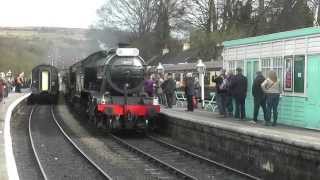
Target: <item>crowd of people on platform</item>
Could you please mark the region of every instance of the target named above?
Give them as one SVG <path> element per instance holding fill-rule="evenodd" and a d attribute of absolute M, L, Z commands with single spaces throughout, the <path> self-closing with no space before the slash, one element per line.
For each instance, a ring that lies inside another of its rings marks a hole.
<path fill-rule="evenodd" d="M 215 89 L 215 98 L 219 111 L 219 113 L 222 118 L 227 117 L 233 117 L 242 120 L 246 119 L 246 113 L 245 104 L 248 91 L 248 80 L 243 74 L 241 68 L 236 68 L 236 75 L 231 70 L 227 72 L 222 68 L 220 75 L 214 78 L 213 81 L 216 84 Z M 267 78 L 264 77 L 260 71 L 258 71 L 252 85 L 252 89 L 251 89 L 254 100 L 254 110 L 252 123 L 257 123 L 260 106 L 262 108 L 265 122 L 265 125 L 276 125 L 278 116 L 278 107 L 281 89 L 279 80 L 277 79 L 277 75 L 275 71 L 270 71 Z M 160 104 L 166 105 L 167 108 L 171 108 L 176 98 L 175 93 L 177 85 L 176 81 L 173 78 L 171 73 L 168 73 L 165 77 L 158 74 L 149 76 L 145 81 L 144 88 L 149 97 L 157 97 Z M 192 73 L 187 73 L 182 85 L 187 102 L 187 111 L 192 111 L 196 108 L 200 98 L 201 88 L 198 78 L 192 76 Z M 273 122 L 271 123 L 271 117 L 273 117 Z"/>
<path fill-rule="evenodd" d="M 1 72 L 0 75 L 0 101 L 1 101 L 6 97 L 7 97 L 10 92 L 15 92 L 19 93 L 21 92 L 21 88 L 26 87 L 27 87 L 28 81 L 29 80 L 26 80 L 24 76 L 24 72 L 21 73 L 16 75 L 13 77 L 7 75 L 3 72 Z"/>
<path fill-rule="evenodd" d="M 183 84 L 179 84 L 179 82 L 175 81 L 171 73 L 169 73 L 165 76 L 159 74 L 155 75 L 153 74 L 147 78 L 146 79 L 144 83 L 144 90 L 149 97 L 157 97 L 160 104 L 162 104 L 166 106 L 166 108 L 171 108 L 174 103 L 175 105 L 176 97 L 175 91 L 176 92 L 178 87 L 179 87 L 183 88 L 180 90 L 184 90 L 184 97 L 186 98 L 187 102 L 187 110 L 185 111 L 193 111 L 197 106 L 198 102 L 200 98 L 200 89 L 201 89 L 199 81 L 197 77 L 193 78 L 192 73 L 187 73 L 185 79 L 183 80 Z"/>
<path fill-rule="evenodd" d="M 221 70 L 221 74 L 213 80 L 216 84 L 216 100 L 221 117 L 233 116 L 238 119 L 242 120 L 246 118 L 245 102 L 248 91 L 248 84 L 247 79 L 242 73 L 242 69 L 237 67 L 235 76 L 232 71 L 228 71 L 227 75 L 225 69 Z M 274 127 L 277 123 L 278 113 L 278 107 L 280 96 L 281 88 L 275 71 L 270 71 L 267 78 L 264 77 L 260 71 L 258 71 L 252 85 L 252 93 L 254 100 L 254 111 L 252 123 L 257 123 L 260 106 L 262 108 L 264 116 L 265 125 L 271 125 L 271 119 L 273 113 L 273 120 L 272 124 Z M 233 101 L 235 105 L 235 110 L 233 113 Z"/>

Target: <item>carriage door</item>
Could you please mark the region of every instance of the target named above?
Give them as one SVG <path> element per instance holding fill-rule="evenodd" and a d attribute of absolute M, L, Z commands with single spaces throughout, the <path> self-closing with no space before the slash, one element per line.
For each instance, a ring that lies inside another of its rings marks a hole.
<path fill-rule="evenodd" d="M 47 71 L 42 71 L 41 74 L 41 91 L 48 91 L 49 89 L 49 72 Z"/>

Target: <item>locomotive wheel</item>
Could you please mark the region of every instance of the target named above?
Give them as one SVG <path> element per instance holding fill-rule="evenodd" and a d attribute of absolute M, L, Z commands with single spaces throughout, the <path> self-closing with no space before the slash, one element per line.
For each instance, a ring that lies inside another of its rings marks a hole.
<path fill-rule="evenodd" d="M 99 119 L 97 115 L 93 117 L 93 122 L 94 126 L 98 127 L 98 123 Z"/>
<path fill-rule="evenodd" d="M 100 129 L 104 128 L 103 127 L 103 117 L 104 116 L 99 115 L 95 116 L 95 126 Z"/>
<path fill-rule="evenodd" d="M 94 124 L 95 115 L 89 114 L 88 113 L 89 118 L 89 122 L 90 124 Z"/>

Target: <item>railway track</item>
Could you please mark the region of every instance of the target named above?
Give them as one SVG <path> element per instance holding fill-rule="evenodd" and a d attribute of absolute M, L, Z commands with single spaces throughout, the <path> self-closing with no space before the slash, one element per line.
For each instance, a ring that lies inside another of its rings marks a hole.
<path fill-rule="evenodd" d="M 168 169 L 174 173 L 178 175 L 183 179 L 198 180 L 224 180 L 228 179 L 233 180 L 233 179 L 242 180 L 258 180 L 259 178 L 253 176 L 219 163 L 198 155 L 181 148 L 177 147 L 162 140 L 151 136 L 137 138 L 127 137 L 123 138 L 116 135 L 111 135 L 111 137 L 119 143 L 137 153 L 156 163 L 160 166 Z"/>
<path fill-rule="evenodd" d="M 45 180 L 54 179 L 103 179 L 113 179 L 101 168 L 86 154 L 80 149 L 77 145 L 64 131 L 57 121 L 53 112 L 52 107 L 48 106 L 33 106 L 29 118 L 29 135 L 33 151 L 40 169 Z"/>
<path fill-rule="evenodd" d="M 80 132 L 71 131 L 70 127 L 61 121 L 61 117 L 56 118 L 53 110 L 49 107 L 33 107 L 29 119 L 29 128 L 32 147 L 44 179 L 112 179 L 140 179 L 144 177 L 144 179 L 194 179 L 204 180 L 208 179 L 212 180 L 227 179 L 233 180 L 234 179 L 259 179 L 213 161 L 187 151 L 154 137 L 130 137 L 118 136 L 111 134 L 110 136 L 106 135 L 103 137 L 88 134 L 84 136 L 94 138 L 89 142 L 96 141 L 100 144 L 107 147 L 101 148 L 109 154 L 114 154 L 113 157 L 99 157 L 87 147 L 87 150 L 77 137 Z M 37 137 L 39 133 L 43 136 L 48 136 L 47 142 L 53 139 L 63 139 L 64 143 L 49 145 Z M 102 163 L 105 162 L 115 162 L 119 165 L 127 161 L 128 164 L 121 165 L 123 170 L 120 176 L 118 168 Z M 55 158 L 50 158 L 50 154 L 63 160 L 60 156 L 71 157 L 71 162 L 60 163 L 56 162 Z M 64 149 L 59 157 L 57 150 L 51 150 L 52 146 L 60 146 L 60 149 Z M 39 132 L 44 126 L 48 126 L 43 131 Z M 77 165 L 71 169 L 70 165 Z M 56 129 L 54 132 L 47 129 Z M 104 173 L 106 169 L 110 174 Z M 60 174 L 67 173 L 67 176 Z M 46 160 L 51 159 L 52 162 Z M 91 172 L 87 170 L 91 168 Z M 70 155 L 70 148 L 72 153 Z"/>

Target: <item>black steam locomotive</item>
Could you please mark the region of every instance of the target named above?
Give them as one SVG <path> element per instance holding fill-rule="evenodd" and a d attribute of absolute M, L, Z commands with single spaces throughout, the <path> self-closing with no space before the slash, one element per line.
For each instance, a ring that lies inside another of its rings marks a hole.
<path fill-rule="evenodd" d="M 42 64 L 43 65 L 39 65 L 32 69 L 31 90 L 32 91 L 31 95 L 28 100 L 30 104 L 31 103 L 37 102 L 44 103 L 53 103 L 57 102 L 57 100 L 59 92 L 59 84 L 58 69 L 55 67 L 50 65 Z"/>
<path fill-rule="evenodd" d="M 107 51 L 100 51 L 93 54 L 71 66 L 69 70 L 69 76 L 65 79 L 67 86 L 67 96 L 75 107 L 81 109 L 85 110 L 90 120 L 99 127 L 103 127 L 110 130 L 131 129 L 145 129 L 151 126 L 153 120 L 160 111 L 160 106 L 154 103 L 153 98 L 146 95 L 143 90 L 143 86 L 145 74 L 145 62 L 139 55 L 139 50 L 135 48 L 120 48 Z"/>

